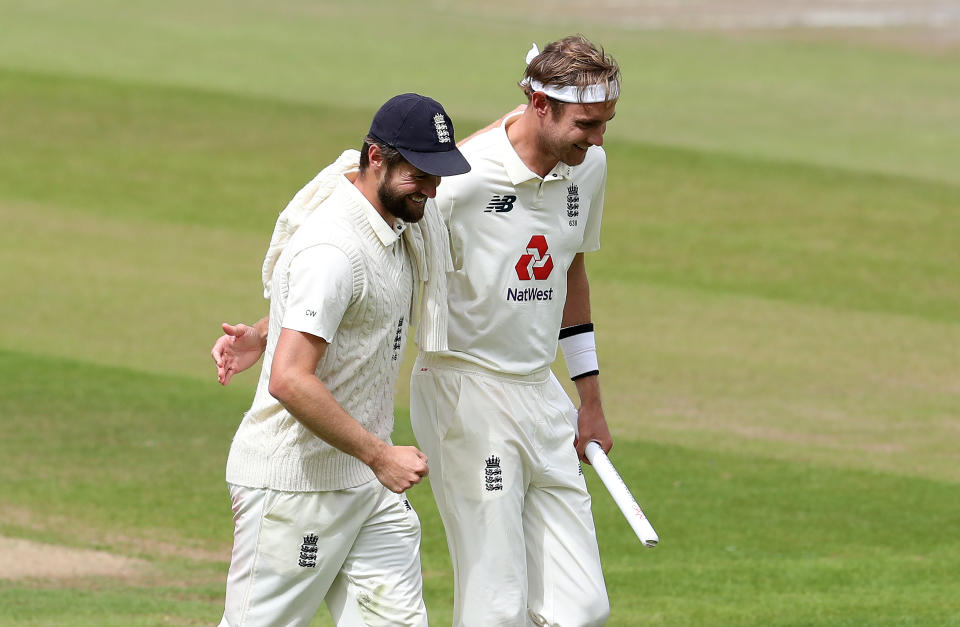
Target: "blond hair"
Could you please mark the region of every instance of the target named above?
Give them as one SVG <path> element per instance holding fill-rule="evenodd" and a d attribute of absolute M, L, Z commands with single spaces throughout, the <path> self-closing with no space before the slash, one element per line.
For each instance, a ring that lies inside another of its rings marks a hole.
<path fill-rule="evenodd" d="M 620 69 L 616 60 L 610 55 L 606 54 L 602 47 L 596 46 L 582 35 L 576 34 L 548 44 L 544 48 L 528 65 L 524 74 L 524 79 L 518 84 L 529 100 L 534 92 L 527 79 L 538 81 L 544 85 L 567 86 L 578 88 L 581 95 L 586 88 L 596 85 L 604 85 L 608 99 L 619 95 L 610 91 L 621 81 Z"/>

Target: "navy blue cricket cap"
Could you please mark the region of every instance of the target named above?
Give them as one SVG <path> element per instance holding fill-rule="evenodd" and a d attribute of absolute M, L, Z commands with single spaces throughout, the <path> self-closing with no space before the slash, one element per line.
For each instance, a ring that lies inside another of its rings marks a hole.
<path fill-rule="evenodd" d="M 438 102 L 428 97 L 412 93 L 407 93 L 393 97 L 382 106 L 374 116 L 369 133 L 375 139 L 394 148 L 410 163 L 427 174 L 443 177 L 466 173 L 472 168 L 456 146 L 452 121 Z"/>

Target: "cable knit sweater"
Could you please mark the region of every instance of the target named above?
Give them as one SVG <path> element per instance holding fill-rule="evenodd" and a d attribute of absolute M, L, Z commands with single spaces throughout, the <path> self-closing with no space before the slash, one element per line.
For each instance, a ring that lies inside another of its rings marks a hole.
<path fill-rule="evenodd" d="M 411 311 L 411 322 L 417 329 L 415 339 L 421 351 L 447 351 L 447 274 L 453 270 L 449 246 L 449 235 L 434 199 L 428 199 L 423 218 L 418 224 L 408 224 L 402 235 L 413 262 L 415 286 L 415 299 Z M 272 292 L 273 274 L 276 264 L 289 239 L 304 222 L 330 195 L 344 175 L 355 172 L 359 166 L 359 151 L 351 149 L 343 152 L 336 161 L 323 169 L 296 194 L 279 216 L 263 263 L 262 276 L 265 298 L 270 298 Z"/>
<path fill-rule="evenodd" d="M 273 269 L 269 336 L 255 400 L 238 429 L 229 453 L 226 478 L 231 484 L 288 491 L 323 491 L 350 488 L 375 479 L 373 471 L 358 459 L 337 450 L 302 426 L 268 391 L 272 362 L 287 303 L 290 260 L 303 250 L 319 244 L 334 245 L 346 254 L 352 268 L 353 286 L 351 299 L 337 331 L 315 373 L 345 410 L 375 436 L 388 443 L 393 426 L 393 396 L 408 328 L 413 287 L 412 266 L 403 241 L 383 224 L 381 218 L 354 186 L 341 175 L 335 189 L 289 238 Z M 381 221 L 379 234 L 374 228 L 375 220 Z"/>

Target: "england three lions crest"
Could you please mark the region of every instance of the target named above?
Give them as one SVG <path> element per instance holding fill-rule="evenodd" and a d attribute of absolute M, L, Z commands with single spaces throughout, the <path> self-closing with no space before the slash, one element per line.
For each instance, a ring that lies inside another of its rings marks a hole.
<path fill-rule="evenodd" d="M 567 187 L 567 213 L 568 223 L 571 228 L 577 226 L 578 222 L 580 203 L 579 190 L 577 185 L 573 184 Z"/>
<path fill-rule="evenodd" d="M 451 142 L 450 132 L 444 116 L 440 113 L 434 115 L 433 120 L 437 136 L 437 141 L 442 144 Z"/>
<path fill-rule="evenodd" d="M 303 568 L 316 568 L 317 563 L 318 545 L 319 535 L 310 533 L 303 536 L 303 541 L 300 548 L 299 561 L 299 566 Z"/>
<path fill-rule="evenodd" d="M 489 456 L 485 461 L 484 478 L 485 488 L 487 492 L 499 491 L 503 491 L 502 472 L 500 464 L 500 458 L 494 455 Z"/>

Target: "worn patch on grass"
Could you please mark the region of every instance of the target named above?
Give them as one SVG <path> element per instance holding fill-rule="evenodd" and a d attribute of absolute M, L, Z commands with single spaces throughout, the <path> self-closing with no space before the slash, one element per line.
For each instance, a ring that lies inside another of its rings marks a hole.
<path fill-rule="evenodd" d="M 37 532 L 52 533 L 57 529 L 70 528 L 74 540 L 89 544 L 105 545 L 116 551 L 162 558 L 181 558 L 199 562 L 229 562 L 232 547 L 228 545 L 217 548 L 206 548 L 152 538 L 136 537 L 119 533 L 102 534 L 102 530 L 80 528 L 66 517 L 46 514 L 42 516 L 24 508 L 3 505 L 0 509 L 0 519 L 5 523 Z M 0 544 L 0 562 L 5 562 L 5 558 Z M 73 550 L 57 546 L 53 551 Z M 141 564 L 146 563 L 141 560 L 132 560 Z M 47 546 L 36 542 L 32 544 Z"/>
<path fill-rule="evenodd" d="M 150 567 L 147 562 L 101 551 L 73 548 L 21 539 L 0 536 L 0 579 L 15 580 L 30 578 L 55 579 L 67 579 L 90 576 L 127 578 L 141 574 Z"/>
<path fill-rule="evenodd" d="M 598 0 L 588 3 L 573 0 L 534 0 L 518 3 L 514 0 L 489 0 L 481 5 L 458 7 L 456 11 L 494 16 L 508 10 L 513 14 L 521 13 L 526 19 L 552 17 L 553 21 L 573 21 L 583 24 L 597 24 L 630 31 L 652 31 L 669 30 L 720 33 L 741 36 L 750 34 L 775 33 L 782 39 L 827 39 L 935 52 L 953 50 L 960 44 L 960 5 L 954 0 Z"/>
<path fill-rule="evenodd" d="M 580 17 L 597 19 L 606 16 L 624 28 L 649 29 L 672 28 L 715 30 L 806 28 L 876 28 L 914 26 L 955 31 L 960 24 L 960 8 L 950 0 L 798 0 L 676 0 L 669 2 L 658 0 L 637 0 L 630 2 L 619 0 L 597 0 L 589 4 L 564 0 L 542 0 L 530 4 L 535 7 L 557 10 Z"/>
<path fill-rule="evenodd" d="M 689 0 L 669 3 L 646 1 L 631 3 L 626 13 L 631 24 L 642 28 L 679 27 L 712 29 L 775 28 L 807 27 L 818 28 L 836 28 L 851 27 L 872 28 L 911 25 L 943 28 L 960 25 L 960 11 L 954 3 L 941 0 L 870 0 L 789 0 L 774 2 L 767 0 Z M 622 2 L 616 2 L 616 11 L 621 14 L 625 8 Z"/>

